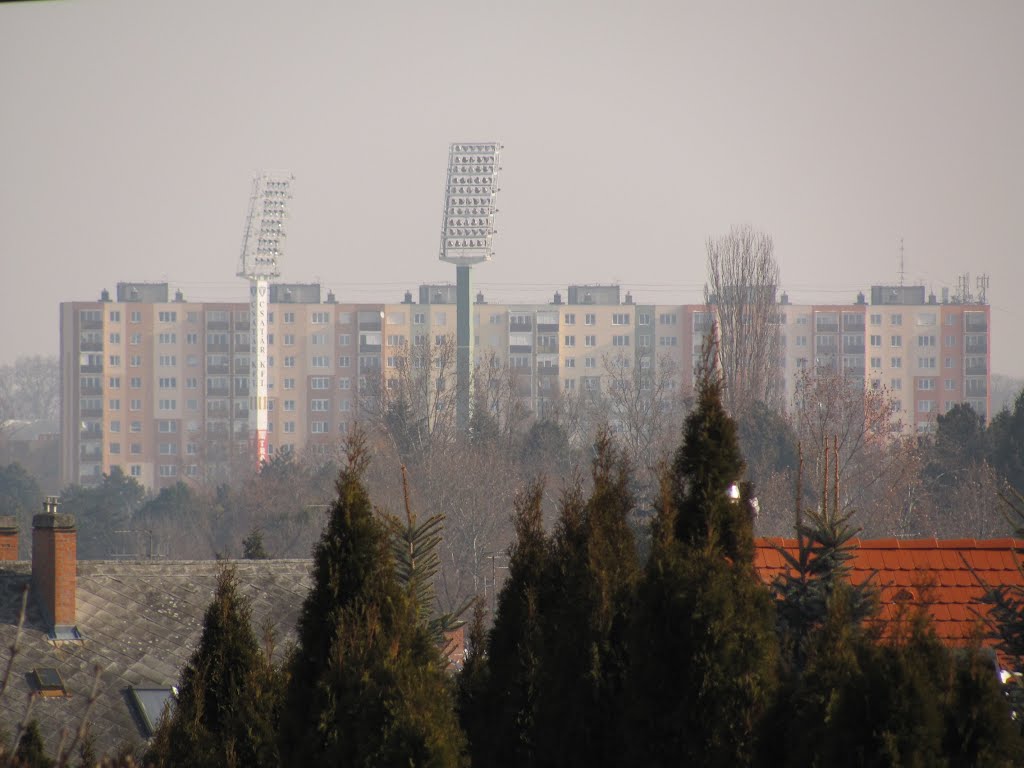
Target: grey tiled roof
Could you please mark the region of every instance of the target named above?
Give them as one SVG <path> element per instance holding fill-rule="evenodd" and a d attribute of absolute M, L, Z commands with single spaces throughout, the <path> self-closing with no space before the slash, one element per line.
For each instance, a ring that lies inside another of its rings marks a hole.
<path fill-rule="evenodd" d="M 90 728 L 101 752 L 112 750 L 125 742 L 142 742 L 146 735 L 129 698 L 129 687 L 169 687 L 177 684 L 179 672 L 195 649 L 201 633 L 203 616 L 214 595 L 218 561 L 78 561 L 77 624 L 83 640 L 55 643 L 49 639 L 40 611 L 32 596 L 7 692 L 0 702 L 0 726 L 12 734 L 23 716 L 32 688 L 29 677 L 35 667 L 54 667 L 61 673 L 70 697 L 34 697 L 31 716 L 37 720 L 52 756 L 66 728 L 70 737 L 82 720 L 98 666 L 100 670 L 99 695 L 90 718 Z M 262 627 L 268 624 L 274 628 L 278 659 L 294 641 L 294 626 L 310 583 L 311 560 L 234 561 L 242 593 L 251 599 L 254 630 L 262 638 Z M 31 564 L 27 562 L 0 563 L 0 675 L 6 666 L 16 631 L 23 586 L 31 581 Z"/>

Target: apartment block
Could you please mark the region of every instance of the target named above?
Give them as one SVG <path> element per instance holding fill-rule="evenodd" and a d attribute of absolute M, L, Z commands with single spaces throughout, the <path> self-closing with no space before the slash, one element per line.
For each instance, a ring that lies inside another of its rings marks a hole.
<path fill-rule="evenodd" d="M 60 304 L 62 393 L 61 483 L 94 483 L 116 466 L 149 488 L 158 488 L 185 479 L 211 478 L 226 467 L 250 462 L 249 385 L 251 358 L 248 302 L 190 302 L 163 283 L 119 283 L 113 298 L 104 290 L 99 300 Z M 455 286 L 426 284 L 396 303 L 344 303 L 317 284 L 273 284 L 268 321 L 268 451 L 331 451 L 410 358 L 410 349 L 441 348 L 456 335 Z M 789 401 L 797 372 L 810 366 L 833 368 L 865 386 L 885 387 L 899 402 L 909 429 L 932 430 L 937 416 L 962 401 L 989 417 L 989 308 L 986 304 L 936 300 L 920 287 L 875 287 L 869 303 L 862 294 L 849 304 L 797 305 L 783 293 L 777 306 L 782 354 L 779 375 Z M 478 294 L 472 311 L 476 365 L 508 366 L 518 395 L 531 412 L 543 418 L 564 394 L 601 394 L 613 377 L 628 369 L 643 387 L 646 375 L 667 372 L 683 393 L 691 387 L 716 310 L 703 304 L 638 304 L 615 285 L 573 285 L 544 304 L 491 304 Z"/>

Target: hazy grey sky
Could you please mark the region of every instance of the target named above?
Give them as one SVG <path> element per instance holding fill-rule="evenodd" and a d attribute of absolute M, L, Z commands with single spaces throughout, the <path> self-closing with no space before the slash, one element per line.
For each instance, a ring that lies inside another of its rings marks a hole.
<path fill-rule="evenodd" d="M 706 238 L 743 222 L 773 233 L 784 286 L 794 301 L 852 301 L 858 289 L 898 279 L 898 241 L 904 238 L 906 279 L 955 290 L 958 273 L 991 275 L 993 371 L 1024 376 L 1024 253 L 1024 2 L 680 2 L 485 2 L 114 2 L 84 1 L 0 4 L 0 274 L 2 280 L 0 363 L 24 354 L 58 352 L 58 302 L 93 298 L 120 280 L 167 280 L 191 298 L 245 299 L 247 286 L 235 276 L 252 173 L 264 168 L 289 170 L 296 176 L 282 280 L 319 280 L 345 301 L 396 300 L 420 282 L 454 280 L 454 268 L 436 260 L 448 142 L 498 139 L 505 144 L 495 260 L 474 270 L 477 284 L 493 300 L 544 300 L 568 282 L 620 281 L 640 302 L 697 302 L 704 282 Z"/>

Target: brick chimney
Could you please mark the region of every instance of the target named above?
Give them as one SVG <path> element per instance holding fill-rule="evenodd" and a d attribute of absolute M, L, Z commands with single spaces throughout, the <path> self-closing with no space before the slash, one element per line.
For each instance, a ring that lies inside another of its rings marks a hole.
<path fill-rule="evenodd" d="M 0 561 L 13 561 L 18 559 L 19 530 L 16 516 L 0 516 Z"/>
<path fill-rule="evenodd" d="M 73 516 L 69 514 L 57 514 L 58 497 L 47 497 L 44 503 L 44 513 L 33 516 L 32 563 L 32 581 L 34 590 L 45 619 L 55 634 L 57 629 L 74 627 L 76 620 L 77 552 L 77 535 Z"/>

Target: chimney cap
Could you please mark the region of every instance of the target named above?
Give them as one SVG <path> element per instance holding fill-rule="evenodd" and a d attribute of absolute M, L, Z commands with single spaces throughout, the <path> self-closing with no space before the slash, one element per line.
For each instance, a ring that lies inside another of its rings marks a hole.
<path fill-rule="evenodd" d="M 44 529 L 75 529 L 75 520 L 73 514 L 62 514 L 46 512 L 39 514 L 33 516 L 33 528 Z"/>
<path fill-rule="evenodd" d="M 10 534 L 11 533 L 17 533 L 19 528 L 17 517 L 13 515 L 0 515 L 0 533 Z"/>

